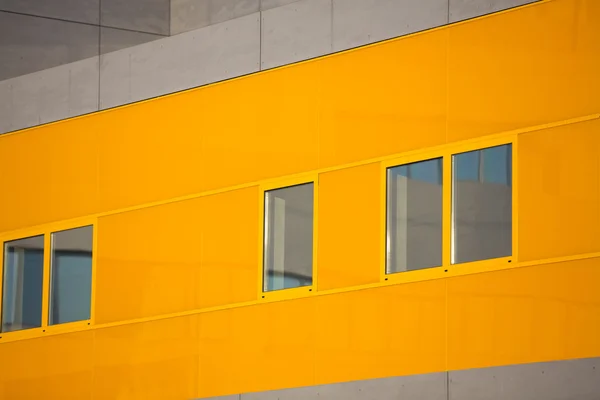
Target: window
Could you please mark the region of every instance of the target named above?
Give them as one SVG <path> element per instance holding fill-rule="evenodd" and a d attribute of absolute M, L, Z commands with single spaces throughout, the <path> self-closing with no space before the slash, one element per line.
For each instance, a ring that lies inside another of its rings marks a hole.
<path fill-rule="evenodd" d="M 264 273 L 263 290 L 264 292 L 312 285 L 313 267 L 313 225 L 314 203 L 314 183 L 306 183 L 265 192 L 264 221 L 264 260 L 263 269 Z"/>
<path fill-rule="evenodd" d="M 430 160 L 393 167 L 387 169 L 387 197 L 386 258 L 386 274 L 406 271 L 423 269 L 442 265 L 442 157 Z"/>
<path fill-rule="evenodd" d="M 90 319 L 91 299 L 93 226 L 88 226 L 52 233 L 51 280 L 49 320 L 50 325 L 86 320 Z"/>
<path fill-rule="evenodd" d="M 44 235 L 25 238 L 4 243 L 2 310 L 2 332 L 9 332 L 41 327 L 42 323 L 42 304 L 44 260 Z"/>
<path fill-rule="evenodd" d="M 452 193 L 452 264 L 504 257 L 512 255 L 512 146 L 508 144 L 454 155 L 452 161 L 453 172 Z"/>
<path fill-rule="evenodd" d="M 46 328 L 52 325 L 89 320 L 91 315 L 93 225 L 54 232 L 48 231 L 44 234 L 4 242 L 4 256 L 2 267 L 2 287 L 1 332 L 5 333 L 37 328 Z M 50 250 L 49 257 L 45 257 L 46 245 Z"/>

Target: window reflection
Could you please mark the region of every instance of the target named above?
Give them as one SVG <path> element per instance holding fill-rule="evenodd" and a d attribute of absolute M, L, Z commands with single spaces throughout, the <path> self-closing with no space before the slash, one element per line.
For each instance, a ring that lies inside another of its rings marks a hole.
<path fill-rule="evenodd" d="M 2 332 L 8 332 L 41 327 L 43 280 L 44 246 L 44 235 L 11 241 L 4 244 L 2 311 Z"/>
<path fill-rule="evenodd" d="M 387 249 L 386 272 L 391 273 L 428 268 L 442 265 L 442 158 L 430 160 L 389 168 L 387 176 Z"/>
<path fill-rule="evenodd" d="M 313 183 L 309 183 L 265 192 L 264 273 L 264 291 L 270 291 L 311 285 L 313 273 L 313 218 L 314 188 Z"/>
<path fill-rule="evenodd" d="M 49 321 L 51 325 L 90 319 L 91 301 L 92 259 L 93 229 L 92 225 L 79 228 L 53 233 L 52 240 L 51 287 Z"/>
<path fill-rule="evenodd" d="M 461 263 L 510 256 L 512 252 L 512 151 L 511 144 L 459 154 L 453 156 L 453 192 L 452 205 L 453 209 L 452 254 L 452 263 Z"/>

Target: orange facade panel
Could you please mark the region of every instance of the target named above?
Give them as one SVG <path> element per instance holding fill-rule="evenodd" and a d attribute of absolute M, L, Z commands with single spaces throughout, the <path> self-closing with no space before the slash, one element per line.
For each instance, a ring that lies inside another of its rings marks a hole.
<path fill-rule="evenodd" d="M 197 295 L 196 280 L 201 261 L 201 239 L 200 222 L 201 198 L 161 206 L 142 209 L 100 218 L 98 222 L 98 238 L 96 282 L 96 323 L 105 323 L 160 315 L 194 309 L 197 304 Z"/>
<path fill-rule="evenodd" d="M 535 362 L 600 356 L 600 293 L 597 288 L 600 277 L 600 258 L 533 266 L 448 279 L 447 309 L 448 327 L 448 369 L 452 370 Z"/>
<path fill-rule="evenodd" d="M 517 162 L 519 166 L 519 260 L 526 261 L 588 253 L 600 252 L 600 193 L 600 120 L 596 119 L 591 121 L 531 132 L 519 136 L 519 153 Z"/>
<path fill-rule="evenodd" d="M 597 17 L 600 13 L 600 2 L 593 0 L 560 0 L 504 13 L 496 17 L 470 21 L 449 28 L 448 65 L 448 120 L 447 135 L 448 141 L 462 140 L 505 131 L 588 115 L 598 112 L 600 100 L 600 44 Z"/>
<path fill-rule="evenodd" d="M 380 180 L 381 171 L 379 162 L 321 174 L 319 178 L 319 239 L 317 261 L 318 265 L 317 278 L 318 290 L 325 290 L 378 282 L 380 278 L 379 264 L 381 255 L 380 218 Z"/>
<path fill-rule="evenodd" d="M 564 0 L 547 2 L 429 31 L 371 46 L 103 112 L 0 137 L 0 167 L 17 190 L 0 204 L 19 220 L 9 216 L 0 222 L 2 231 L 131 206 L 226 187 L 347 164 L 501 132 L 593 114 L 600 102 L 600 45 L 595 17 L 600 6 L 593 0 Z M 52 193 L 51 202 L 36 202 L 42 193 Z"/>

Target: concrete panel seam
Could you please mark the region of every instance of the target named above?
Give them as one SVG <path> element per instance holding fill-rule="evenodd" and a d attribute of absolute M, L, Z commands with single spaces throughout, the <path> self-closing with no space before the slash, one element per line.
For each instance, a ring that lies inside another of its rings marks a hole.
<path fill-rule="evenodd" d="M 19 15 L 28 17 L 37 18 L 69 23 L 89 26 L 96 27 L 103 27 L 125 31 L 139 33 L 149 33 L 134 29 L 120 27 L 116 27 L 107 25 L 102 25 L 86 22 L 77 21 L 56 17 L 43 16 L 20 12 L 1 10 L 0 9 L 0 13 Z M 151 33 L 157 35 L 164 37 L 168 37 L 169 36 L 164 34 L 158 33 Z"/>

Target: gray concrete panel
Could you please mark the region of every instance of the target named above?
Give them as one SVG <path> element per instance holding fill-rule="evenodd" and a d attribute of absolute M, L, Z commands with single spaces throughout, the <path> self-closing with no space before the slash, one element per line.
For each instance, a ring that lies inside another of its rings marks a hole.
<path fill-rule="evenodd" d="M 12 113 L 13 115 L 12 106 L 12 84 L 9 79 L 4 81 L 0 81 L 0 134 L 7 132 L 12 131 Z"/>
<path fill-rule="evenodd" d="M 227 396 L 221 396 L 208 398 L 202 400 L 240 400 L 240 395 L 231 395 Z"/>
<path fill-rule="evenodd" d="M 36 73 L 40 81 L 37 96 L 37 109 L 36 113 L 40 124 L 46 123 L 62 119 L 69 116 L 69 84 L 70 64 L 65 66 L 52 68 Z M 31 101 L 34 99 L 21 99 L 27 101 Z M 15 106 L 17 100 L 15 97 Z"/>
<path fill-rule="evenodd" d="M 260 54 L 260 23 L 258 13 L 250 15 L 175 36 L 163 40 L 132 48 L 131 61 L 131 97 L 134 101 L 182 90 L 258 71 Z"/>
<path fill-rule="evenodd" d="M 261 0 L 261 10 L 267 10 L 269 9 L 278 7 L 292 3 L 301 0 Z"/>
<path fill-rule="evenodd" d="M 487 14 L 538 1 L 539 0 L 449 0 L 449 19 L 450 23 L 480 16 Z"/>
<path fill-rule="evenodd" d="M 100 92 L 99 109 L 111 108 L 131 102 L 130 89 L 131 79 L 131 60 L 130 60 L 132 48 L 125 49 L 101 55 L 100 60 L 99 94 Z"/>
<path fill-rule="evenodd" d="M 332 5 L 331 0 L 303 0 L 262 12 L 262 58 L 261 69 L 266 69 L 320 56 L 331 52 L 332 30 Z"/>
<path fill-rule="evenodd" d="M 447 380 L 446 373 L 428 374 L 358 381 L 298 388 L 271 391 L 267 392 L 241 394 L 241 400 L 305 400 L 316 399 L 339 400 L 395 400 L 399 399 L 408 400 L 447 400 L 446 384 Z"/>
<path fill-rule="evenodd" d="M 428 29 L 446 24 L 448 20 L 448 0 L 333 0 L 333 51 L 339 51 L 371 43 Z"/>
<path fill-rule="evenodd" d="M 258 12 L 260 0 L 171 0 L 171 35 L 173 35 L 226 21 L 232 19 L 237 18 Z"/>
<path fill-rule="evenodd" d="M 98 110 L 98 57 L 91 58 L 17 77 L 0 82 L 0 94 L 2 101 L 0 105 L 0 133 L 26 128 L 96 111 Z"/>
<path fill-rule="evenodd" d="M 68 116 L 74 116 L 85 114 L 99 110 L 99 57 L 90 58 L 69 64 L 70 69 L 69 74 Z"/>
<path fill-rule="evenodd" d="M 100 53 L 103 54 L 114 51 L 160 39 L 166 37 L 162 35 L 138 32 L 114 28 L 100 27 Z"/>
<path fill-rule="evenodd" d="M 150 98 L 258 71 L 260 53 L 260 27 L 259 14 L 255 14 L 235 19 L 171 37 L 103 55 L 101 63 L 100 92 L 100 108 L 108 108 L 134 101 Z"/>
<path fill-rule="evenodd" d="M 165 35 L 169 35 L 170 16 L 170 0 L 102 0 L 101 7 L 100 23 L 102 26 L 126 29 L 135 31 Z"/>
<path fill-rule="evenodd" d="M 214 400 L 244 400 L 309 400 L 314 399 L 343 400 L 389 400 L 523 400 L 600 400 L 600 358 L 591 358 L 486 368 L 377 379 L 278 390 L 210 398 Z"/>
<path fill-rule="evenodd" d="M 99 0 L 54 0 L 50 1 L 32 0 L 0 0 L 0 11 L 9 11 L 52 18 L 57 18 L 72 21 L 95 24 L 99 23 Z"/>
<path fill-rule="evenodd" d="M 40 89 L 43 84 L 43 75 L 45 70 L 9 80 L 12 86 L 12 96 L 11 100 L 12 104 L 12 130 L 21 129 L 41 124 L 39 113 L 39 101 Z"/>
<path fill-rule="evenodd" d="M 595 400 L 600 399 L 600 359 L 580 359 L 574 360 L 508 366 L 449 372 L 449 400 L 566 400 Z"/>
<path fill-rule="evenodd" d="M 98 55 L 99 27 L 90 25 L 22 15 L 0 12 L 0 75 L 1 80 L 23 75 Z"/>

